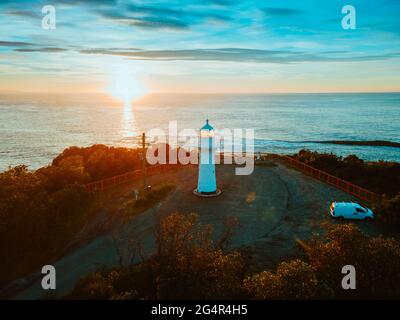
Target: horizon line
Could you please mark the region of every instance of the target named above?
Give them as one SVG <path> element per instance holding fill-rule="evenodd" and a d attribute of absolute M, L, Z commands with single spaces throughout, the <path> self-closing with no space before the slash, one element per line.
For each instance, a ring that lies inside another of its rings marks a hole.
<path fill-rule="evenodd" d="M 143 99 L 147 96 L 156 95 L 259 95 L 300 94 L 377 94 L 384 93 L 391 94 L 396 94 L 400 93 L 400 91 L 394 91 L 389 91 L 300 91 L 293 91 L 271 92 L 228 92 L 230 91 L 224 92 L 172 92 L 174 91 L 169 92 L 159 91 L 149 92 L 138 99 L 134 99 L 131 101 Z M 28 91 L 0 90 L 0 94 L 11 94 L 15 95 L 22 94 L 39 94 L 56 95 L 61 94 L 66 95 L 75 95 L 84 94 L 103 95 L 108 96 L 108 92 L 92 91 L 63 92 L 53 91 L 55 92 L 37 91 Z"/>

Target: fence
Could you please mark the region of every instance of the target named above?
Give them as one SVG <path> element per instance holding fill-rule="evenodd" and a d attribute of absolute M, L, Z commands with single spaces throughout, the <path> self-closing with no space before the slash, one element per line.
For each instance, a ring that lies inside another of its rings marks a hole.
<path fill-rule="evenodd" d="M 141 168 L 136 170 L 119 175 L 97 181 L 89 183 L 85 185 L 86 190 L 91 194 L 104 191 L 114 187 L 128 182 L 132 182 L 134 180 L 142 177 L 142 172 Z M 156 173 L 163 172 L 170 170 L 180 165 L 174 164 L 165 164 L 163 165 L 155 165 L 146 167 L 146 176 L 148 176 Z"/>
<path fill-rule="evenodd" d="M 382 196 L 373 192 L 337 177 L 318 169 L 312 167 L 306 164 L 288 156 L 281 155 L 260 153 L 262 158 L 279 159 L 283 160 L 289 165 L 319 180 L 329 184 L 354 196 L 365 201 L 372 202 L 376 202 L 381 200 Z M 85 186 L 88 192 L 91 193 L 101 192 L 121 184 L 129 182 L 142 177 L 142 170 L 138 169 L 127 173 L 86 184 Z M 172 164 L 165 164 L 161 165 L 154 165 L 146 168 L 146 176 L 161 172 L 167 171 L 182 165 Z"/>
<path fill-rule="evenodd" d="M 339 189 L 344 191 L 358 198 L 368 202 L 376 202 L 381 200 L 382 196 L 366 189 L 332 175 L 321 170 L 312 167 L 306 164 L 288 156 L 280 156 L 280 158 L 293 167 L 317 179 L 327 183 L 334 186 Z"/>

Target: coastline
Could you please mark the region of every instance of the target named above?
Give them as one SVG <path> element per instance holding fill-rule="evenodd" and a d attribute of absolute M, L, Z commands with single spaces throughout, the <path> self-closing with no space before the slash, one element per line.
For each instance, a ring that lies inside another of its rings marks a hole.
<path fill-rule="evenodd" d="M 400 142 L 396 142 L 384 140 L 367 140 L 363 141 L 357 140 L 335 140 L 305 141 L 266 140 L 255 140 L 260 142 L 254 146 L 254 154 L 265 153 L 280 155 L 290 155 L 295 154 L 302 150 L 308 150 L 319 153 L 331 153 L 343 158 L 350 155 L 355 155 L 364 161 L 373 163 L 383 161 L 385 162 L 400 163 L 400 155 L 398 159 L 391 156 L 387 157 L 387 152 L 385 158 L 378 156 L 373 158 L 369 157 L 365 157 L 364 148 L 389 148 L 396 151 L 400 146 Z M 70 147 L 86 148 L 96 144 L 88 144 L 90 145 L 77 146 L 73 145 L 64 147 L 58 152 L 51 153 L 49 152 L 44 152 L 43 156 L 37 155 L 31 157 L 27 156 L 23 157 L 24 161 L 12 163 L 8 163 L 2 164 L 0 161 L 0 173 L 6 171 L 11 167 L 23 165 L 27 166 L 30 170 L 34 171 L 47 166 L 51 165 L 52 160 L 64 150 Z M 313 148 L 313 145 L 339 146 L 349 147 L 353 146 L 358 148 L 356 150 L 324 149 Z M 120 147 L 135 150 L 138 146 L 128 146 L 116 144 L 101 143 L 97 145 L 119 148 Z M 293 147 L 286 147 L 289 145 L 293 145 Z M 0 152 L 1 155 L 7 152 Z M 280 145 L 281 142 L 286 145 Z"/>
<path fill-rule="evenodd" d="M 307 143 L 328 144 L 346 145 L 361 146 L 372 146 L 377 147 L 382 146 L 389 147 L 400 148 L 400 143 L 398 142 L 389 141 L 385 140 L 367 140 L 363 141 L 357 140 L 323 140 L 319 141 L 301 141 L 296 143 Z"/>

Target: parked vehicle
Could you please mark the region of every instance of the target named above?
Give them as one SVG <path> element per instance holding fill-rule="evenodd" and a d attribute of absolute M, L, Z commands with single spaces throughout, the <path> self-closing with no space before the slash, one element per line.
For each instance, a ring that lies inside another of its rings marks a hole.
<path fill-rule="evenodd" d="M 330 213 L 332 217 L 339 220 L 350 219 L 363 220 L 368 221 L 374 219 L 374 214 L 372 210 L 368 208 L 364 207 L 357 203 L 351 202 L 332 202 L 330 206 Z"/>

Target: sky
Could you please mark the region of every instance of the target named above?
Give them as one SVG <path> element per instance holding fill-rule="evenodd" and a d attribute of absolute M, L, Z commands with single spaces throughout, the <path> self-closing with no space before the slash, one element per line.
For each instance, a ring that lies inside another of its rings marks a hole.
<path fill-rule="evenodd" d="M 0 92 L 39 92 L 48 93 L 107 92 L 117 98 L 130 99 L 152 92 L 177 93 L 265 93 L 290 92 L 400 92 L 400 0 L 331 0 L 327 1 L 269 0 L 149 0 L 145 1 L 117 0 L 0 0 Z M 43 5 L 52 5 L 56 10 L 56 29 L 42 29 Z M 356 29 L 342 28 L 342 8 L 351 4 L 356 10 Z"/>

